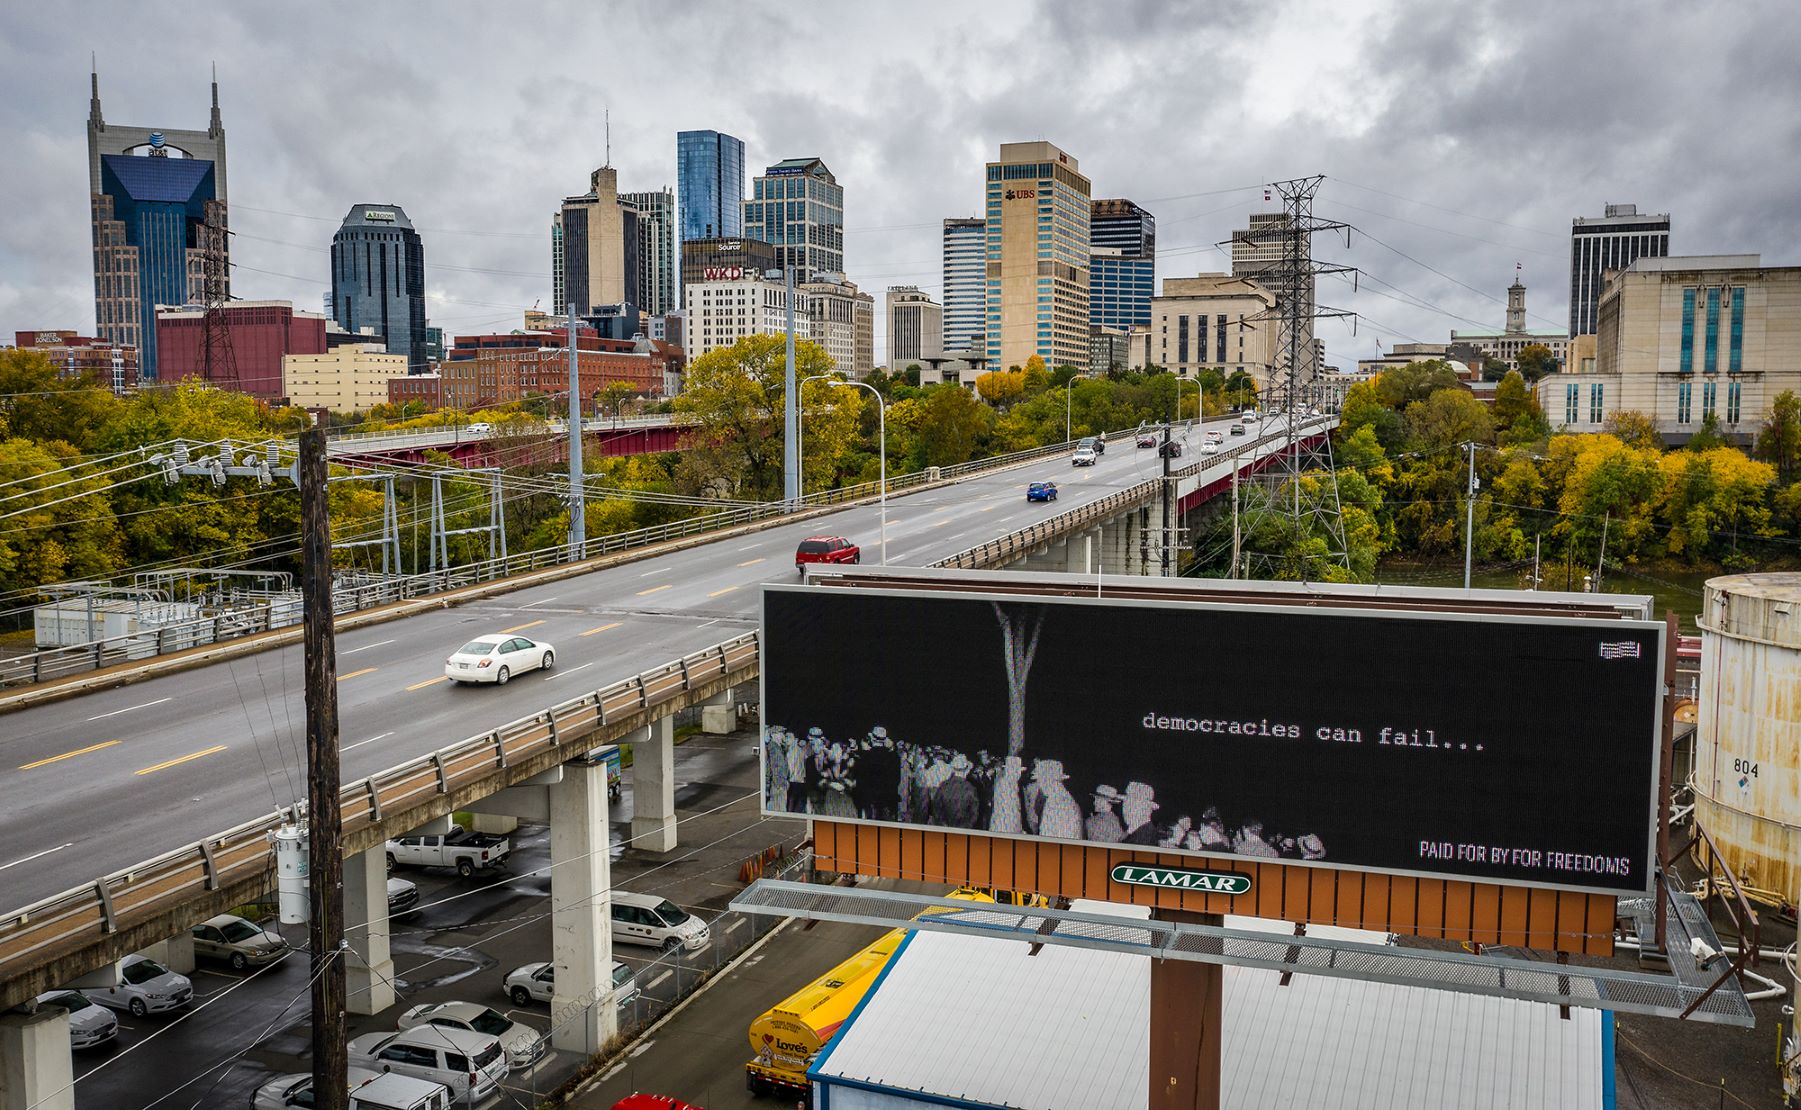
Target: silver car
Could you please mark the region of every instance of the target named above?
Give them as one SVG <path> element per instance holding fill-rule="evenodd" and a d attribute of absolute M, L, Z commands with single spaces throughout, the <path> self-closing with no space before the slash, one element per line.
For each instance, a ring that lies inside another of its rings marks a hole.
<path fill-rule="evenodd" d="M 544 1055 L 549 1041 L 536 1029 L 512 1020 L 489 1007 L 471 1002 L 453 1001 L 415 1006 L 402 1013 L 397 1020 L 398 1028 L 404 1030 L 423 1025 L 429 1025 L 466 1030 L 496 1037 L 506 1051 L 510 1068 L 515 1070 L 529 1067 Z"/>
<path fill-rule="evenodd" d="M 260 1086 L 253 1095 L 250 1105 L 251 1110 L 289 1110 L 293 1108 L 310 1108 L 315 1106 L 312 1073 L 292 1073 L 279 1076 Z M 347 1091 L 353 1091 L 379 1077 L 380 1072 L 352 1066 L 348 1070 Z"/>
<path fill-rule="evenodd" d="M 535 962 L 517 968 L 505 977 L 504 990 L 515 1004 L 522 1007 L 533 1001 L 551 1002 L 554 988 L 554 964 L 549 962 Z M 624 1005 L 636 999 L 640 993 L 633 970 L 623 961 L 614 961 L 611 970 L 611 980 L 617 1003 Z"/>
<path fill-rule="evenodd" d="M 111 1012 L 95 1004 L 77 990 L 60 990 L 39 995 L 36 1000 L 39 1006 L 58 1006 L 68 1011 L 69 1017 L 71 1047 L 76 1049 L 91 1048 L 111 1040 L 118 1034 L 118 1020 Z"/>
<path fill-rule="evenodd" d="M 241 917 L 227 914 L 217 916 L 191 928 L 195 957 L 225 961 L 235 970 L 242 971 L 251 966 L 264 966 L 279 958 L 288 951 L 287 940 L 279 934 L 263 928 Z"/>
<path fill-rule="evenodd" d="M 177 1009 L 191 1002 L 193 994 L 191 982 L 185 977 L 142 955 L 130 955 L 121 960 L 118 966 L 119 981 L 114 987 L 90 989 L 84 992 L 93 1001 L 111 1008 L 128 1010 L 134 1017 Z"/>
<path fill-rule="evenodd" d="M 511 677 L 532 669 L 552 669 L 556 654 L 550 644 L 518 636 L 499 634 L 478 637 L 463 645 L 447 658 L 444 673 L 453 683 L 482 683 L 505 684 Z"/>

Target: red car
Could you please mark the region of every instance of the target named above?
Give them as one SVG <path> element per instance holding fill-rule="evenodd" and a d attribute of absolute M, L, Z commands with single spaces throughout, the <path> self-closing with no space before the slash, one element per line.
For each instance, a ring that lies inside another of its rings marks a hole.
<path fill-rule="evenodd" d="M 860 564 L 860 547 L 839 536 L 814 536 L 803 540 L 797 547 L 795 562 L 797 572 L 802 572 L 803 565 L 810 563 Z"/>
<path fill-rule="evenodd" d="M 668 1096 L 638 1093 L 627 1097 L 615 1103 L 610 1110 L 702 1110 L 702 1108 Z"/>

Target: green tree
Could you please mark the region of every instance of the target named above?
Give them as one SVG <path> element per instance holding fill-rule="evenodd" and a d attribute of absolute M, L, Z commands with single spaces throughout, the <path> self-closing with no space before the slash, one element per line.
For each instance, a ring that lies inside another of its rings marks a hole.
<path fill-rule="evenodd" d="M 996 418 L 993 412 L 960 386 L 946 383 L 929 389 L 924 402 L 920 438 L 925 466 L 952 466 L 972 459 Z"/>
<path fill-rule="evenodd" d="M 1354 383 L 1348 388 L 1340 414 L 1340 434 L 1346 436 L 1366 426 L 1382 446 L 1391 450 L 1402 445 L 1405 429 L 1403 418 L 1384 398 L 1376 380 Z"/>
<path fill-rule="evenodd" d="M 1424 400 L 1439 391 L 1464 389 L 1453 367 L 1443 359 L 1416 360 L 1406 365 L 1385 370 L 1373 380 L 1379 400 L 1393 411 L 1402 412 L 1413 402 Z"/>
<path fill-rule="evenodd" d="M 1699 427 L 1684 446 L 1686 450 L 1701 452 L 1709 451 L 1728 444 L 1721 431 L 1717 415 L 1711 411 L 1704 414 Z"/>
<path fill-rule="evenodd" d="M 117 417 L 124 406 L 96 377 L 63 378 L 57 366 L 38 350 L 9 348 L 0 351 L 0 436 L 46 443 L 61 441 L 84 451 L 92 450 L 104 425 Z"/>
<path fill-rule="evenodd" d="M 1487 408 L 1470 393 L 1462 389 L 1443 389 L 1408 405 L 1404 413 L 1408 440 L 1415 448 L 1428 451 L 1443 451 L 1466 442 L 1489 444 L 1494 442 L 1494 422 Z"/>
<path fill-rule="evenodd" d="M 1776 397 L 1757 437 L 1755 452 L 1756 456 L 1775 465 L 1779 480 L 1786 486 L 1801 475 L 1801 399 L 1791 390 L 1785 390 Z"/>
<path fill-rule="evenodd" d="M 1519 371 L 1528 383 L 1534 383 L 1548 375 L 1556 372 L 1558 368 L 1556 359 L 1550 348 L 1543 344 L 1529 344 L 1521 350 L 1516 359 Z"/>
<path fill-rule="evenodd" d="M 755 334 L 700 356 L 689 363 L 684 391 L 674 399 L 674 410 L 697 418 L 701 429 L 686 452 L 678 472 L 678 482 L 688 493 L 751 500 L 776 500 L 782 496 L 784 437 L 784 337 Z M 796 379 L 828 372 L 833 365 L 828 354 L 815 343 L 803 340 L 796 345 Z M 810 440 L 821 430 L 809 424 L 805 430 Z"/>
<path fill-rule="evenodd" d="M 80 466 L 75 449 L 60 440 L 39 443 L 21 438 L 0 440 L 0 515 L 0 591 L 33 591 L 41 585 L 77 578 L 107 578 L 117 571 L 123 560 L 124 547 L 112 503 L 112 478 Z"/>
<path fill-rule="evenodd" d="M 1632 410 L 1616 410 L 1608 416 L 1603 426 L 1605 432 L 1618 438 L 1629 446 L 1660 451 L 1664 450 L 1664 442 L 1652 418 L 1643 413 Z"/>
<path fill-rule="evenodd" d="M 1500 382 L 1510 370 L 1506 363 L 1501 359 L 1493 357 L 1485 357 L 1480 370 L 1481 379 L 1485 382 Z"/>

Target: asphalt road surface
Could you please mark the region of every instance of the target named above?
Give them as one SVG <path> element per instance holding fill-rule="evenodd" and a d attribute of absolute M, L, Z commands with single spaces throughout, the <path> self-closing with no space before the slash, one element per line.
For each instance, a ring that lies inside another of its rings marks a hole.
<path fill-rule="evenodd" d="M 881 560 L 878 506 L 866 505 L 495 597 L 347 632 L 336 641 L 343 778 L 352 781 L 751 629 L 758 618 L 761 583 L 796 579 L 792 558 L 798 540 L 813 534 L 842 534 L 861 544 L 866 562 Z M 0 721 L 0 911 L 17 908 L 269 812 L 305 796 L 301 647 L 293 645 L 8 713 Z M 1162 472 L 1156 453 L 1117 441 L 1093 468 L 1076 468 L 1062 455 L 892 500 L 888 506 L 888 563 L 917 567 L 1138 483 Z M 515 631 L 556 648 L 556 669 L 526 674 L 505 686 L 451 687 L 442 676 L 443 657 L 475 634 Z M 1061 498 L 1053 505 L 1026 502 L 1024 486 L 1040 478 L 1057 481 Z"/>

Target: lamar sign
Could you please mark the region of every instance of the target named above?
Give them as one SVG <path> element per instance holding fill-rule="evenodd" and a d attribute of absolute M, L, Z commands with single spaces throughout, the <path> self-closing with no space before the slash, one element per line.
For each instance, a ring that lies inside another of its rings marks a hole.
<path fill-rule="evenodd" d="M 1114 866 L 1110 874 L 1114 881 L 1127 884 L 1180 889 L 1235 896 L 1246 894 L 1253 888 L 1251 876 L 1236 873 L 1192 870 L 1126 863 Z"/>

